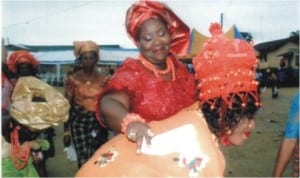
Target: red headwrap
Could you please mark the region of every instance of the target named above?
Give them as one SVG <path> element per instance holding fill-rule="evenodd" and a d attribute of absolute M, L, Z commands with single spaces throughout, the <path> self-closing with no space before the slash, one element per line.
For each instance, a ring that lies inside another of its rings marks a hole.
<path fill-rule="evenodd" d="M 23 63 L 27 63 L 31 64 L 34 68 L 38 67 L 39 63 L 37 59 L 31 54 L 28 51 L 22 50 L 18 51 L 16 51 L 10 55 L 7 62 L 9 70 L 13 72 L 16 72 L 17 66 L 18 64 Z"/>
<path fill-rule="evenodd" d="M 225 104 L 230 108 L 231 108 L 233 97 L 229 98 L 229 94 L 238 95 L 245 104 L 249 95 L 251 95 L 255 98 L 257 107 L 259 106 L 258 83 L 255 79 L 255 68 L 257 61 L 255 54 L 255 51 L 252 45 L 243 40 L 235 39 L 227 39 L 223 34 L 220 24 L 215 23 L 210 26 L 210 30 L 212 37 L 205 42 L 203 48 L 197 56 L 193 59 L 193 63 L 199 84 L 200 91 L 199 98 L 201 103 L 208 102 L 213 102 L 210 99 L 221 97 Z M 246 95 L 239 95 L 239 92 L 246 92 Z"/>
<path fill-rule="evenodd" d="M 164 4 L 159 2 L 151 1 L 140 1 L 135 3 L 127 10 L 126 21 L 126 28 L 128 33 L 132 39 L 136 44 L 137 40 L 137 34 L 140 27 L 143 22 L 151 18 L 158 18 L 162 19 L 166 22 L 169 32 L 171 36 L 171 52 L 177 55 L 181 56 L 185 56 L 189 47 L 190 37 L 190 31 L 188 26 L 179 19 L 171 9 Z"/>

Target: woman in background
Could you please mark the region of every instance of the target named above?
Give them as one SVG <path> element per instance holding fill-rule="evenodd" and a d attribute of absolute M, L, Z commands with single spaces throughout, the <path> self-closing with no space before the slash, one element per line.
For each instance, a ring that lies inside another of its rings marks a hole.
<path fill-rule="evenodd" d="M 70 145 L 71 137 L 74 144 L 77 155 L 78 167 L 80 168 L 94 153 L 101 145 L 107 141 L 108 134 L 108 130 L 104 128 L 100 125 L 95 117 L 95 112 L 97 100 L 97 96 L 101 93 L 106 82 L 107 78 L 98 71 L 97 67 L 97 63 L 99 60 L 99 47 L 94 41 L 74 41 L 74 53 L 76 57 L 81 65 L 81 69 L 68 76 L 65 83 L 66 91 L 65 95 L 69 101 L 71 106 L 69 119 L 64 128 L 64 136 L 63 140 L 66 147 Z"/>
<path fill-rule="evenodd" d="M 2 63 L 1 70 L 2 68 L 1 75 L 1 85 L 2 107 L 2 119 L 6 117 L 9 117 L 8 109 L 11 102 L 11 95 L 13 90 L 13 86 L 12 79 L 14 78 L 13 74 L 9 69 L 7 63 L 7 51 L 4 45 L 4 41 L 2 39 Z"/>

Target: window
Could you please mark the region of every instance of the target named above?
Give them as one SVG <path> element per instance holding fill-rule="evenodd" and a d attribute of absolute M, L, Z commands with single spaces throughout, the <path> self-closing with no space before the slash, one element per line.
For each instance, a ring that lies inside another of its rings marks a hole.
<path fill-rule="evenodd" d="M 261 55 L 261 60 L 260 58 L 261 62 L 267 62 L 267 54 L 265 53 Z"/>
<path fill-rule="evenodd" d="M 299 67 L 299 54 L 296 54 L 295 57 L 295 66 Z"/>

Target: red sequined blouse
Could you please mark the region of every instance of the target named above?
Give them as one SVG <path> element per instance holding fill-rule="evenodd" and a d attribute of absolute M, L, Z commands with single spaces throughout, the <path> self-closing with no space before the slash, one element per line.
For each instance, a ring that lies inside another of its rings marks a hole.
<path fill-rule="evenodd" d="M 196 86 L 194 76 L 190 73 L 188 71 L 186 67 L 174 58 L 172 58 L 176 71 L 176 79 L 173 81 L 167 81 L 155 76 L 152 72 L 146 70 L 138 60 L 127 58 L 117 71 L 112 77 L 105 89 L 106 92 L 112 90 L 124 92 L 128 94 L 130 99 L 130 111 L 138 114 L 144 118 L 148 122 L 155 120 L 162 120 L 176 113 L 182 109 L 188 106 L 196 101 Z"/>

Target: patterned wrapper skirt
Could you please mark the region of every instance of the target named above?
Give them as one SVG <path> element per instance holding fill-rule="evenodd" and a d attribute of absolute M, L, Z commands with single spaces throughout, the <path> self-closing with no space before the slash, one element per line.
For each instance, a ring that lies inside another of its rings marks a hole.
<path fill-rule="evenodd" d="M 95 116 L 95 113 L 87 110 L 84 108 L 78 105 L 73 105 L 70 111 L 70 117 L 69 124 L 73 141 L 77 155 L 78 167 L 80 168 L 95 152 L 99 147 L 107 141 L 108 135 L 108 130 L 102 127 L 98 122 Z"/>

